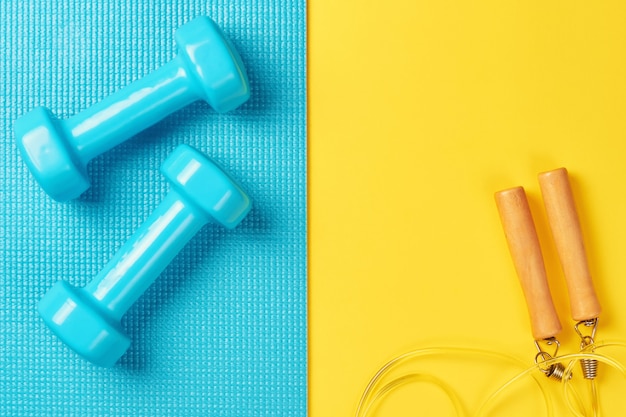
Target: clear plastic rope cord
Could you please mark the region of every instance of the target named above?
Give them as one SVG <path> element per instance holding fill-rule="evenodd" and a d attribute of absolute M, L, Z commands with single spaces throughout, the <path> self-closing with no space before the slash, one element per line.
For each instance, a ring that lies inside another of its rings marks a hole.
<path fill-rule="evenodd" d="M 544 402 L 546 416 L 554 417 L 554 404 L 553 399 L 544 386 L 545 377 L 541 371 L 547 367 L 558 363 L 565 364 L 564 376 L 561 381 L 563 398 L 571 414 L 577 417 L 599 417 L 599 402 L 598 387 L 595 380 L 588 380 L 591 400 L 591 411 L 586 410 L 581 395 L 571 384 L 572 370 L 581 359 L 596 360 L 617 371 L 626 379 L 626 369 L 620 362 L 609 356 L 597 353 L 596 350 L 608 347 L 626 348 L 626 343 L 614 342 L 592 346 L 578 353 L 564 355 L 544 361 L 529 367 L 523 362 L 511 356 L 494 351 L 474 348 L 454 347 L 440 347 L 428 348 L 411 351 L 396 357 L 380 368 L 367 385 L 357 406 L 355 417 L 371 417 L 379 404 L 391 393 L 401 387 L 411 383 L 423 383 L 432 385 L 442 391 L 447 397 L 454 408 L 457 417 L 486 417 L 490 405 L 517 382 L 525 378 L 532 378 Z M 402 365 L 414 359 L 433 356 L 454 356 L 458 358 L 481 356 L 485 358 L 515 365 L 521 371 L 510 379 L 491 394 L 474 413 L 469 413 L 452 387 L 445 381 L 431 374 L 415 372 L 409 372 L 384 383 L 385 377 L 395 370 L 401 369 Z"/>

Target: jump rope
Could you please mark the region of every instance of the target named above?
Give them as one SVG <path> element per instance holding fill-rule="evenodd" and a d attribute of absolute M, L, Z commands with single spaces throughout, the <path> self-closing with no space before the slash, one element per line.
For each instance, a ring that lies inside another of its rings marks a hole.
<path fill-rule="evenodd" d="M 493 403 L 522 379 L 531 378 L 543 398 L 547 416 L 554 417 L 554 400 L 544 384 L 546 380 L 561 384 L 561 394 L 570 413 L 577 417 L 600 417 L 601 411 L 597 380 L 599 363 L 613 369 L 626 378 L 626 367 L 612 356 L 598 352 L 610 348 L 626 349 L 626 342 L 612 342 L 596 343 L 598 323 L 601 310 L 590 273 L 579 220 L 567 170 L 560 168 L 539 174 L 538 179 L 551 231 L 566 281 L 569 296 L 571 316 L 575 323 L 573 327 L 580 340 L 578 353 L 559 355 L 560 343 L 557 336 L 562 329 L 549 289 L 546 270 L 536 230 L 525 192 L 522 186 L 495 192 L 496 204 L 514 265 L 527 304 L 533 338 L 537 353 L 531 366 L 515 358 L 495 351 L 462 347 L 438 347 L 414 350 L 395 357 L 380 368 L 368 383 L 357 406 L 355 417 L 371 416 L 386 397 L 400 387 L 413 383 L 428 384 L 437 388 L 449 399 L 458 417 L 486 417 Z M 516 366 L 520 371 L 489 396 L 474 413 L 469 413 L 460 397 L 445 380 L 432 374 L 412 371 L 395 375 L 413 361 L 437 358 L 480 358 Z M 582 378 L 588 387 L 585 394 L 572 385 L 572 380 Z M 580 375 L 573 370 L 580 364 Z"/>

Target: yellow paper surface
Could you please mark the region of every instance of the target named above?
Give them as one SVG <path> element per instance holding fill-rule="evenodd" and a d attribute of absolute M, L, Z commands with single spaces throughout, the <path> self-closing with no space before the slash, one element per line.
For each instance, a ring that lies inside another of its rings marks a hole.
<path fill-rule="evenodd" d="M 626 338 L 626 243 L 626 3 L 619 1 L 537 1 L 309 0 L 309 76 L 310 378 L 310 417 L 351 416 L 369 379 L 385 362 L 407 351 L 435 346 L 461 346 L 505 352 L 532 366 L 535 350 L 522 294 L 507 248 L 492 193 L 519 184 L 526 188 L 542 245 L 552 292 L 564 329 L 560 336 L 563 353 L 577 351 L 579 341 L 573 330 L 564 279 L 551 238 L 537 182 L 537 173 L 563 166 L 569 170 L 585 238 L 591 270 L 603 310 L 598 331 L 598 341 Z M 470 413 L 517 370 L 488 360 L 448 358 L 417 362 L 409 371 L 435 374 L 451 384 Z M 376 416 L 455 415 L 445 396 L 430 384 L 416 382 L 389 395 Z M 545 415 L 539 390 L 525 382 L 500 404 L 499 416 Z M 626 408 L 625 381 L 607 368 L 598 380 L 606 415 L 619 415 Z M 555 396 L 556 415 L 569 415 Z"/>

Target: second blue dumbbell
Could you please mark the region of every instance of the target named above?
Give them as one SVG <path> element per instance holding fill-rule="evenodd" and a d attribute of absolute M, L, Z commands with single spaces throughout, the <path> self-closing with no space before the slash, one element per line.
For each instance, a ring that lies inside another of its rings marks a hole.
<path fill-rule="evenodd" d="M 65 120 L 59 120 L 47 109 L 42 107 L 34 109 L 17 120 L 15 126 L 18 147 L 24 160 L 40 185 L 56 201 L 66 201 L 77 197 L 89 188 L 90 182 L 86 172 L 86 165 L 91 159 L 121 143 L 181 108 L 197 100 L 206 100 L 217 112 L 226 112 L 235 109 L 246 101 L 250 95 L 247 75 L 238 53 L 215 23 L 207 17 L 199 17 L 179 28 L 175 36 L 179 49 L 179 55 L 167 64 L 77 115 Z"/>
<path fill-rule="evenodd" d="M 232 229 L 246 217 L 251 207 L 251 200 L 242 188 L 225 172 L 200 152 L 186 145 L 180 145 L 163 163 L 161 170 L 171 184 L 171 190 L 152 214 L 120 249 L 93 280 L 86 287 L 76 288 L 64 281 L 58 281 L 46 294 L 39 304 L 39 312 L 44 321 L 57 336 L 82 357 L 100 366 L 112 366 L 130 346 L 130 340 L 121 327 L 122 316 L 154 281 L 188 241 L 206 224 L 210 222 Z"/>

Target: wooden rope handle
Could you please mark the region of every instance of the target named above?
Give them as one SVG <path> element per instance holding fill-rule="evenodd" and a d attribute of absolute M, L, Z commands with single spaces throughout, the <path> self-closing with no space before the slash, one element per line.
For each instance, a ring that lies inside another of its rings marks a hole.
<path fill-rule="evenodd" d="M 513 261 L 526 301 L 530 318 L 532 333 L 535 340 L 547 339 L 556 336 L 562 328 L 555 309 L 547 281 L 547 276 L 539 242 L 530 210 L 525 192 L 521 186 L 500 191 L 495 194 L 495 199 L 508 245 Z"/>
<path fill-rule="evenodd" d="M 550 226 L 567 284 L 572 318 L 577 321 L 591 320 L 598 317 L 601 312 L 601 307 L 597 298 L 589 268 L 580 224 L 570 184 L 567 169 L 560 168 L 539 174 L 539 182 Z"/>

